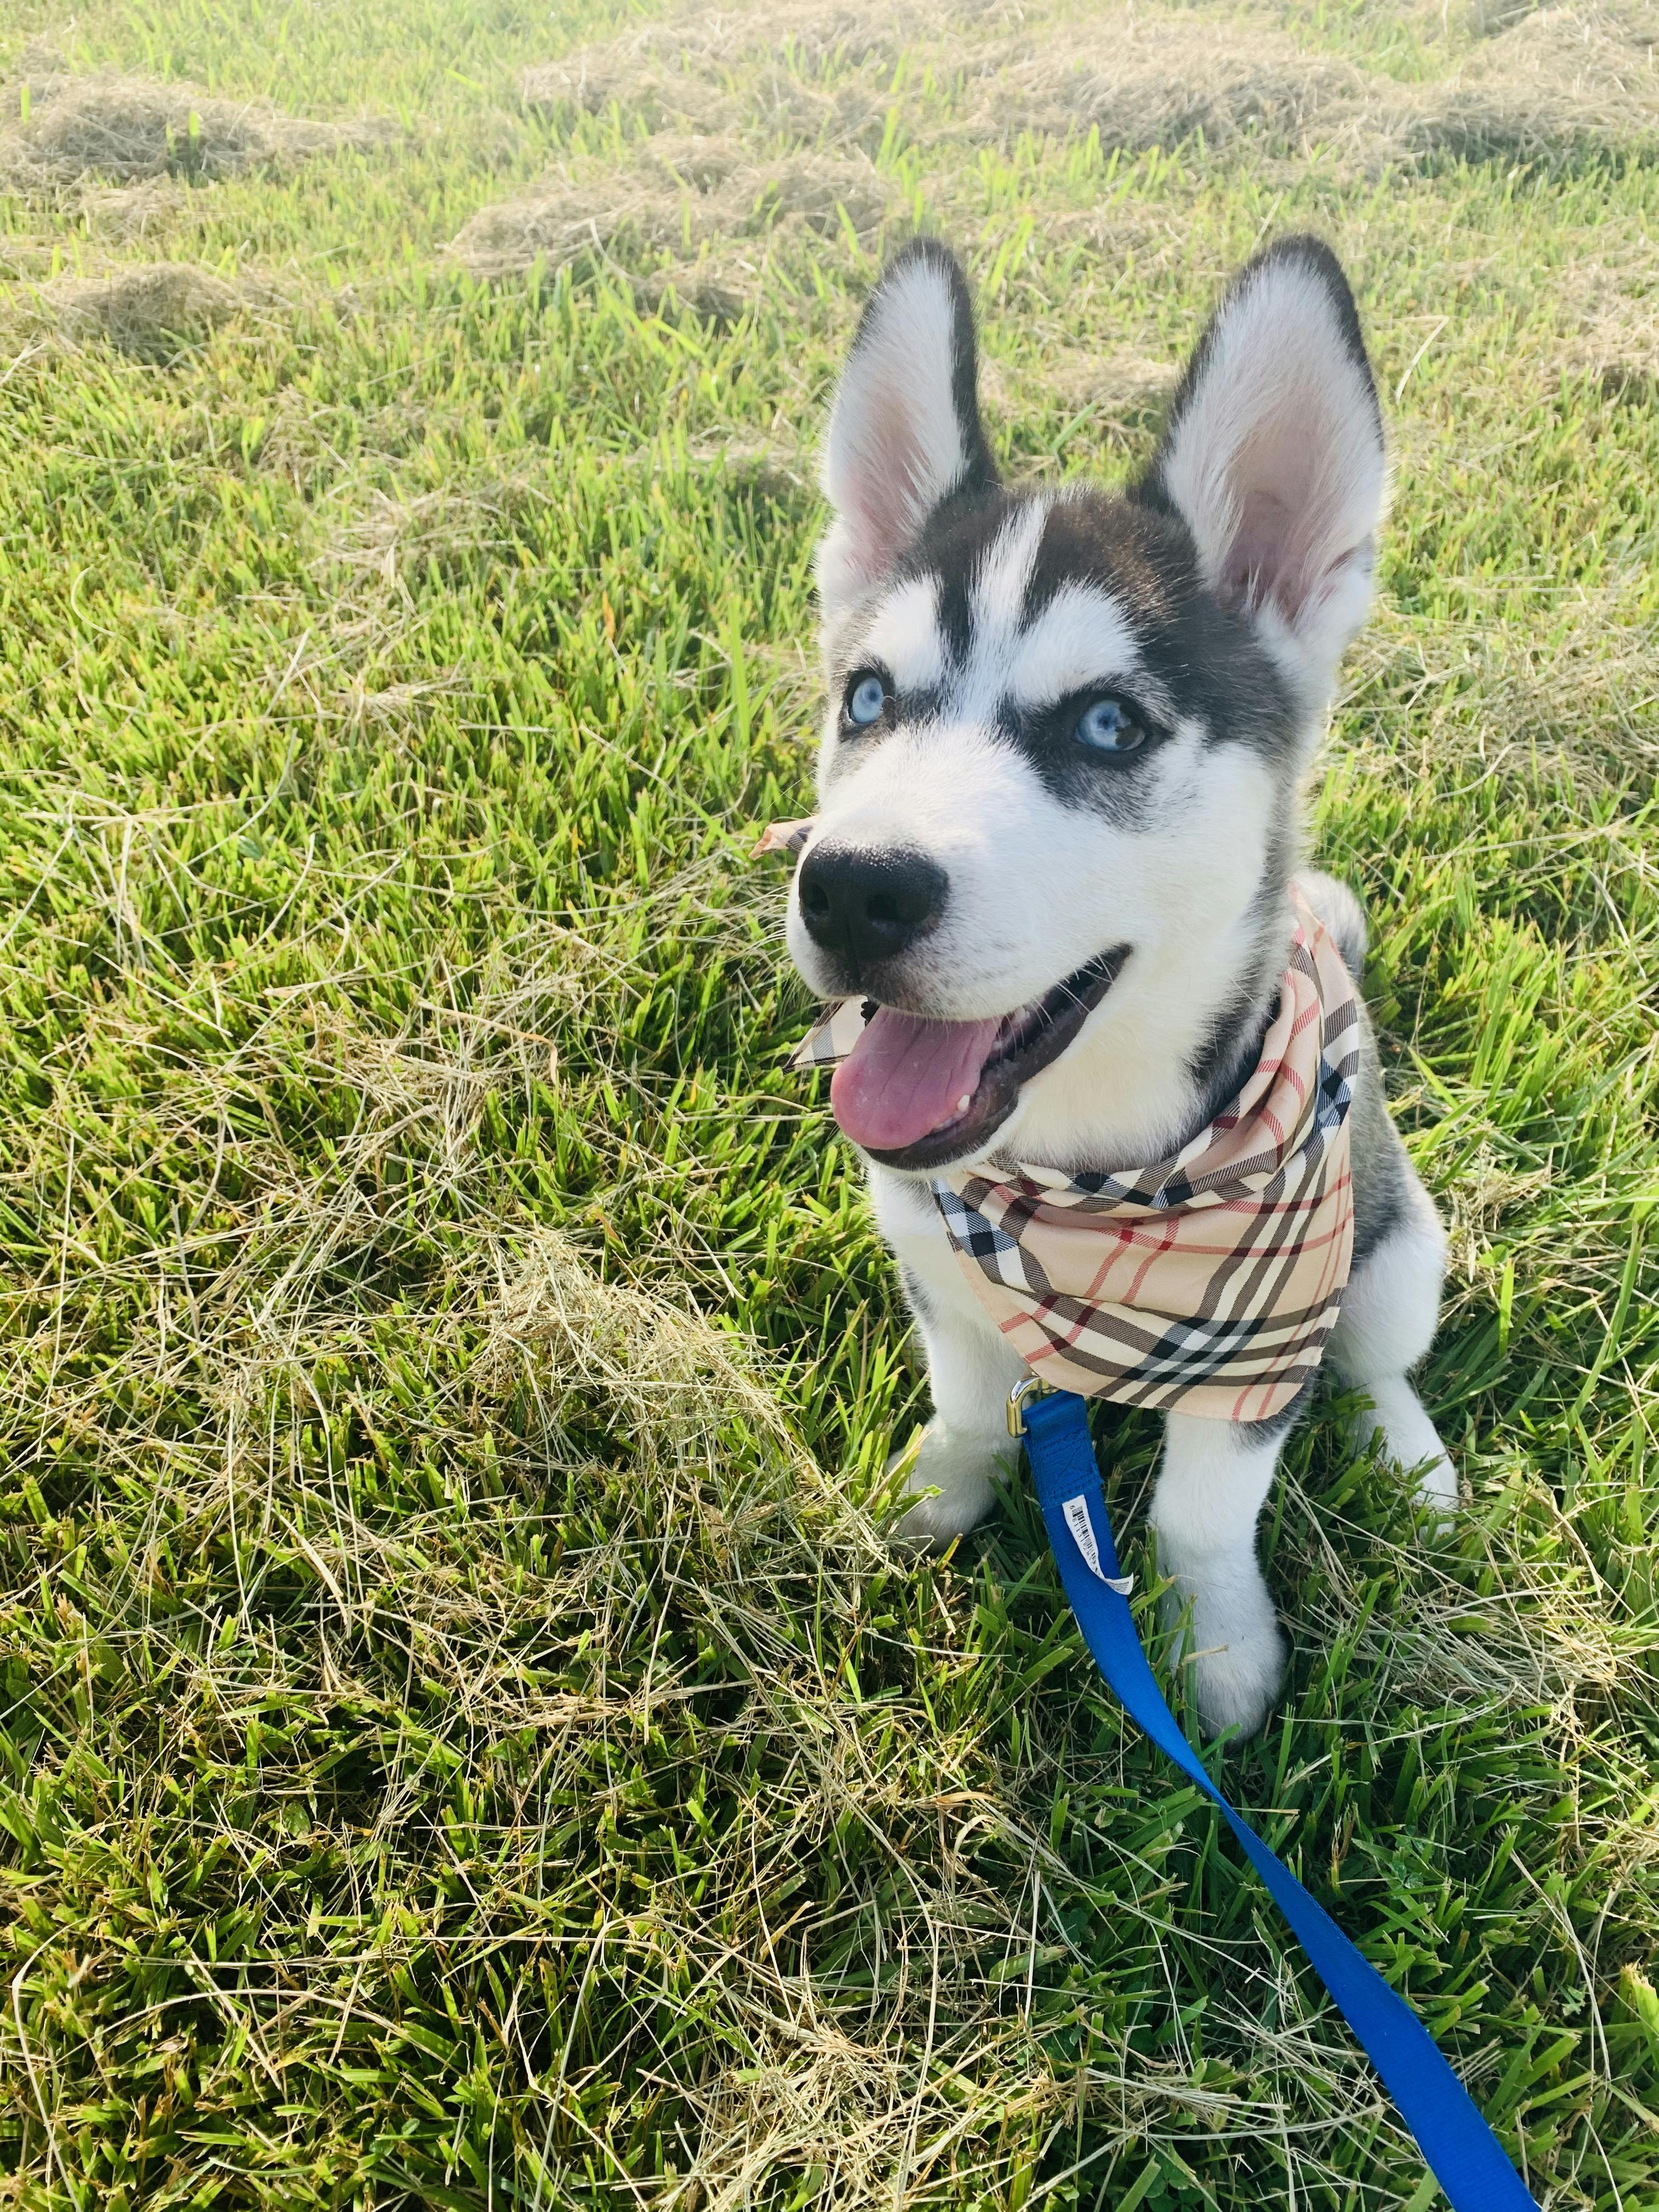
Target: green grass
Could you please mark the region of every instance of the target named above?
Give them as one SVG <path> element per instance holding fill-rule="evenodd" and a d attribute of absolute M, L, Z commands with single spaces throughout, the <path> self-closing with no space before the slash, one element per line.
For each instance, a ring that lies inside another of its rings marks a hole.
<path fill-rule="evenodd" d="M 1137 150 L 989 125 L 974 56 L 1012 30 L 758 53 L 725 32 L 696 80 L 751 161 L 872 160 L 884 218 L 811 230 L 765 202 L 708 246 L 729 312 L 691 312 L 697 252 L 630 217 L 602 250 L 486 283 L 445 252 L 468 220 L 559 165 L 600 206 L 665 117 L 635 48 L 609 106 L 525 107 L 520 71 L 646 19 L 464 0 L 233 10 L 200 0 L 15 1 L 0 33 L 0 130 L 41 56 L 388 128 L 307 159 L 205 182 L 188 135 L 175 179 L 118 204 L 94 178 L 0 196 L 0 2198 L 20 2206 L 1430 2206 L 1421 2162 L 1215 1819 L 1122 1723 L 1091 1672 L 1020 1489 L 948 1565 L 912 1567 L 881 1543 L 879 1468 L 924 1403 L 897 1297 L 845 1149 L 781 1059 L 810 1011 L 781 955 L 781 874 L 744 859 L 756 824 L 805 807 L 811 774 L 812 445 L 837 357 L 883 249 L 920 218 L 951 234 L 981 279 L 999 441 L 1021 471 L 1123 472 L 1222 275 L 1272 230 L 1311 224 L 1339 245 L 1365 305 L 1398 459 L 1379 612 L 1353 662 L 1315 811 L 1317 854 L 1366 895 L 1376 1008 L 1401 1126 L 1455 1231 L 1447 1317 L 1423 1386 L 1471 1500 L 1451 1536 L 1425 1544 L 1395 1481 L 1346 1457 L 1334 1398 L 1295 1441 L 1263 1543 L 1297 1652 L 1281 1713 L 1225 1766 L 1235 1796 L 1424 2016 L 1550 2207 L 1659 2207 L 1659 1720 L 1654 1578 L 1659 926 L 1659 460 L 1651 140 L 1583 129 L 1473 160 L 1353 135 L 1193 137 Z M 1499 9 L 1349 4 L 1215 18 L 1217 49 L 1253 51 L 1263 22 L 1359 72 L 1375 112 L 1505 55 Z M 240 311 L 137 355 L 64 325 L 59 290 L 162 258 L 217 275 Z M 1156 1427 L 1108 1414 L 1099 1433 L 1132 1568 Z M 1026 48 L 1082 35 L 1034 10 Z"/>

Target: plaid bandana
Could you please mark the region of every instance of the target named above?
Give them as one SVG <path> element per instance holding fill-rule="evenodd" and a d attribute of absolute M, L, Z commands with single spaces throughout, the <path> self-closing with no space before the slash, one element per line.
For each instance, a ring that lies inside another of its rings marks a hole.
<path fill-rule="evenodd" d="M 1235 1099 L 1178 1153 L 1148 1167 L 1076 1176 L 1022 1164 L 1005 1180 L 969 1170 L 942 1171 L 931 1186 L 952 1248 L 989 1316 L 1043 1382 L 1088 1396 L 1238 1422 L 1266 1419 L 1285 1409 L 1316 1370 L 1350 1271 L 1353 1232 L 1348 1117 L 1361 1034 L 1354 985 L 1330 936 L 1293 889 L 1295 936 L 1259 1061 Z M 846 1056 L 865 1024 L 861 1002 L 841 1005 L 794 1054 L 795 1066 L 826 1066 Z M 787 823 L 767 834 L 762 849 L 798 851 L 810 823 Z"/>

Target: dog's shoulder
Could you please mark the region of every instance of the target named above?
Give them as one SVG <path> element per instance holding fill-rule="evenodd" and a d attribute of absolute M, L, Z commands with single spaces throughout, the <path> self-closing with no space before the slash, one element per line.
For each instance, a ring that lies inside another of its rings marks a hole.
<path fill-rule="evenodd" d="M 1359 1042 L 1350 1121 L 1355 1216 L 1354 1265 L 1358 1265 L 1412 1212 L 1413 1177 L 1404 1145 L 1389 1112 L 1385 1085 L 1374 1026 L 1362 994 L 1358 992 Z M 1296 876 L 1297 890 L 1333 939 L 1355 984 L 1361 984 L 1368 940 L 1367 919 L 1357 896 L 1346 884 L 1322 871 L 1304 871 Z"/>

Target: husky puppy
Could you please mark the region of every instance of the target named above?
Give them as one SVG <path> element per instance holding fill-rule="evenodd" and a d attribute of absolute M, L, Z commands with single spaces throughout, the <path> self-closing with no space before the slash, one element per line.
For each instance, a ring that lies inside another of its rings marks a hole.
<path fill-rule="evenodd" d="M 1185 369 L 1156 456 L 1128 489 L 1014 490 L 1001 483 L 978 414 L 973 311 L 959 264 L 937 241 L 918 240 L 892 263 L 867 305 L 834 401 L 823 478 L 834 517 L 817 555 L 828 692 L 816 818 L 791 888 L 787 939 L 799 972 L 824 999 L 867 998 L 878 1008 L 831 1091 L 838 1122 L 866 1157 L 875 1212 L 900 1265 L 927 1356 L 934 1409 L 915 1464 L 902 1536 L 941 1546 L 984 1516 L 1007 1444 L 1004 1401 L 1025 1370 L 963 1278 L 928 1187 L 939 1168 L 1030 1163 L 1072 1176 L 1166 1158 L 1206 1127 L 1255 1066 L 1293 933 L 1289 889 L 1301 854 L 1301 787 L 1325 724 L 1340 656 L 1367 611 L 1388 475 L 1378 401 L 1351 290 L 1330 251 L 1302 235 L 1271 246 L 1232 281 Z M 1297 1409 L 1249 1425 L 1170 1411 L 1150 1517 L 1188 1641 L 1206 1730 L 1259 1728 L 1281 1681 L 1285 1644 L 1255 1553 L 1255 1526 Z M 1372 1031 L 1362 1015 L 1363 1054 L 1350 1117 L 1356 1243 L 1329 1358 L 1370 1403 L 1360 1425 L 1443 1510 L 1456 1500 L 1456 1474 L 1407 1376 L 1437 1328 L 1444 1235 L 1386 1111 Z M 1358 980 L 1366 928 L 1353 894 L 1326 875 L 1295 878 Z"/>

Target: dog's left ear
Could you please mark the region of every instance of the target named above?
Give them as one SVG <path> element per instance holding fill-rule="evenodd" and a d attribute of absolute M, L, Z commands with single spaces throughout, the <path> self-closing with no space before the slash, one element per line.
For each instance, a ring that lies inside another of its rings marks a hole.
<path fill-rule="evenodd" d="M 905 248 L 887 268 L 866 306 L 835 397 L 822 477 L 835 516 L 817 554 L 817 581 L 824 612 L 832 621 L 842 607 L 887 574 L 938 506 L 954 494 L 992 486 L 997 477 L 978 415 L 974 320 L 966 281 L 954 256 L 938 240 L 921 238 Z"/>
<path fill-rule="evenodd" d="M 1230 287 L 1193 356 L 1176 394 L 1160 451 L 1136 493 L 1145 502 L 1172 508 L 1193 532 L 1204 582 L 1227 605 L 1250 618 L 1310 705 L 1324 703 L 1342 651 L 1363 620 L 1370 599 L 1376 531 L 1385 505 L 1387 471 L 1378 399 L 1352 293 L 1335 256 L 1317 239 L 1297 235 L 1281 241 L 1246 266 Z"/>

